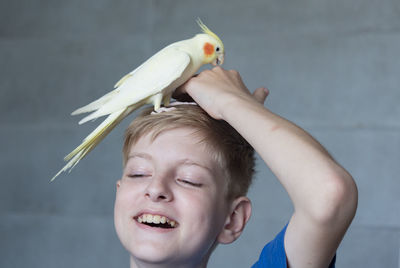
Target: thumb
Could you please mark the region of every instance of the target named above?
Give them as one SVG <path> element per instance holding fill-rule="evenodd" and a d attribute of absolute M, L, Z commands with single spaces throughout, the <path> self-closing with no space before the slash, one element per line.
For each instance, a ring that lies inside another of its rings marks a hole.
<path fill-rule="evenodd" d="M 264 87 L 259 87 L 261 88 L 258 88 L 254 91 L 253 96 L 259 103 L 263 104 L 265 101 L 270 92 L 269 91 L 268 89 Z"/>

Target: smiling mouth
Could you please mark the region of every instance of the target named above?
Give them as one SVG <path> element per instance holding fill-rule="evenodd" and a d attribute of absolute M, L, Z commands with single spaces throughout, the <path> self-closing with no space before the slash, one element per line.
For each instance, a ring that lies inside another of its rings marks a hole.
<path fill-rule="evenodd" d="M 139 223 L 154 227 L 166 229 L 170 229 L 175 228 L 178 226 L 177 222 L 168 218 L 164 216 L 159 215 L 147 214 L 143 214 L 135 218 L 135 220 Z"/>

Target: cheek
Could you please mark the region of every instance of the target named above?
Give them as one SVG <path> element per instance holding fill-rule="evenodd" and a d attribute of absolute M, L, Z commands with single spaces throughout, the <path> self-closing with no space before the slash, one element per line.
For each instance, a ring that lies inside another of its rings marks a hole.
<path fill-rule="evenodd" d="M 220 222 L 223 217 L 224 212 L 221 205 L 221 197 L 220 199 L 217 193 L 195 194 L 187 195 L 184 201 L 182 200 L 177 203 L 182 205 L 182 210 L 187 219 L 192 223 L 193 228 L 198 228 L 199 226 L 203 228 L 206 226 L 210 226 L 212 228 L 216 228 L 215 224 Z"/>
<path fill-rule="evenodd" d="M 205 55 L 207 56 L 211 56 L 214 52 L 214 46 L 211 44 L 207 42 L 207 43 L 204 44 L 203 49 Z"/>
<path fill-rule="evenodd" d="M 114 216 L 119 216 L 123 210 L 124 205 L 123 207 L 124 202 L 121 199 L 121 198 L 120 194 L 117 194 L 116 197 L 114 205 Z"/>
<path fill-rule="evenodd" d="M 135 207 L 135 200 L 137 200 L 136 196 L 132 191 L 128 191 L 121 187 L 117 190 L 114 206 L 114 220 L 116 227 L 121 225 L 126 221 L 130 219 L 131 215 L 130 216 L 131 210 L 131 209 Z"/>
<path fill-rule="evenodd" d="M 117 189 L 116 196 L 116 200 L 119 204 L 123 204 L 130 205 L 126 203 L 135 201 L 139 196 L 140 192 L 143 191 L 144 185 L 136 182 L 137 181 L 127 179 L 123 179 L 123 180 L 120 185 Z"/>
<path fill-rule="evenodd" d="M 200 252 L 207 252 L 212 246 L 221 232 L 225 223 L 225 216 L 224 212 L 217 203 L 219 200 L 215 198 L 211 198 L 208 195 L 208 198 L 193 198 L 186 204 L 185 209 L 186 213 L 185 220 L 188 224 L 184 230 L 185 234 L 184 237 L 190 237 L 190 242 L 185 246 L 188 248 L 194 248 Z"/>
<path fill-rule="evenodd" d="M 121 194 L 117 192 L 114 207 L 114 224 L 117 232 L 118 234 L 123 225 L 123 221 L 125 213 L 124 203 L 121 197 Z"/>
<path fill-rule="evenodd" d="M 132 234 L 131 233 L 131 228 L 133 213 L 132 208 L 136 208 L 135 196 L 131 191 L 127 191 L 127 189 L 120 187 L 117 191 L 114 206 L 114 226 L 118 237 L 124 247 L 129 250 L 131 243 Z"/>

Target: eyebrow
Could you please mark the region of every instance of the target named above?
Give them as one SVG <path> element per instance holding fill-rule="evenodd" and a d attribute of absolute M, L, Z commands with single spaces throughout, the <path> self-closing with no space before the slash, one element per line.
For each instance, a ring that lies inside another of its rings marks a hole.
<path fill-rule="evenodd" d="M 132 158 L 143 158 L 149 160 L 153 159 L 152 158 L 151 155 L 150 155 L 146 153 L 142 153 L 138 152 L 139 153 L 133 153 L 128 155 L 127 160 L 128 160 Z"/>
<path fill-rule="evenodd" d="M 192 166 L 197 166 L 201 168 L 206 170 L 212 174 L 213 172 L 212 168 L 194 161 L 188 158 L 181 159 L 183 160 L 178 161 L 178 165 L 183 166 L 181 165 Z M 141 152 L 137 152 L 130 154 L 127 159 L 127 162 L 129 159 L 138 158 L 142 158 L 148 160 L 152 160 L 152 156 L 149 154 Z"/>
<path fill-rule="evenodd" d="M 212 169 L 209 167 L 202 164 L 196 162 L 188 158 L 186 158 L 180 161 L 179 162 L 180 165 L 182 165 L 197 166 L 204 169 L 211 173 L 213 173 Z"/>

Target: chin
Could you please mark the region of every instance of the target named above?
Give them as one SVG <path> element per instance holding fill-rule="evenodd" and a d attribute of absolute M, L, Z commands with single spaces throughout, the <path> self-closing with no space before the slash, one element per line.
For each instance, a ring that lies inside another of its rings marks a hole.
<path fill-rule="evenodd" d="M 174 267 L 178 267 L 186 263 L 187 265 L 187 262 L 183 259 L 182 259 L 177 256 L 174 255 L 177 253 L 169 254 L 164 251 L 165 252 L 155 251 L 150 251 L 146 250 L 146 251 L 139 250 L 138 252 L 136 249 L 134 254 L 131 253 L 131 262 L 133 262 L 137 264 L 151 264 L 153 265 L 162 264 L 165 266 Z"/>
<path fill-rule="evenodd" d="M 144 245 L 132 247 L 129 251 L 131 255 L 131 262 L 138 264 L 150 264 L 154 265 L 161 264 L 164 266 L 173 267 L 184 267 L 190 264 L 195 264 L 193 266 L 199 266 L 199 264 L 205 262 L 207 263 L 210 253 L 204 255 L 198 254 L 198 251 L 194 252 L 182 252 L 177 249 L 175 249 L 173 245 L 166 245 L 164 242 L 163 246 L 156 246 Z"/>
<path fill-rule="evenodd" d="M 135 260 L 135 262 L 147 263 L 151 263 L 155 264 L 160 263 L 168 263 L 172 262 L 177 259 L 177 253 L 172 245 L 168 245 L 164 242 L 158 243 L 153 243 L 149 242 L 145 243 L 142 242 L 136 243 L 137 242 L 129 244 L 131 245 L 125 247 L 131 255 L 131 259 Z"/>

